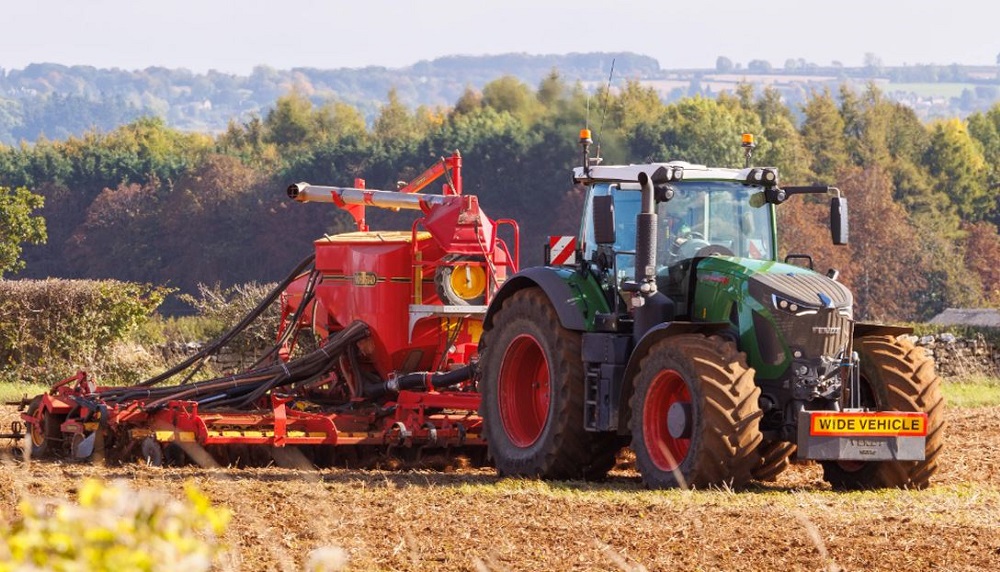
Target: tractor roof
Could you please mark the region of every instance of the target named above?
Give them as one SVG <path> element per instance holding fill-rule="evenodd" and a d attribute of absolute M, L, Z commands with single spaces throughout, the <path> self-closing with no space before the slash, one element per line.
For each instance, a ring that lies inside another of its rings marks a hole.
<path fill-rule="evenodd" d="M 669 169 L 683 169 L 683 180 L 692 180 L 746 181 L 751 169 L 713 168 L 681 161 L 670 161 L 672 162 L 625 165 L 597 165 L 591 167 L 588 174 L 584 174 L 583 167 L 574 167 L 574 182 L 587 184 L 597 182 L 637 182 L 639 173 L 644 172 L 651 175 L 660 167 L 665 167 Z"/>

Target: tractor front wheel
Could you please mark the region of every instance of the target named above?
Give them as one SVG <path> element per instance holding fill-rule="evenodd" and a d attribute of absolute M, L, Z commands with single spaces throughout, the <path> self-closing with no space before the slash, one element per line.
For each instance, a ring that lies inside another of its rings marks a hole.
<path fill-rule="evenodd" d="M 924 461 L 885 461 L 881 462 L 823 461 L 824 477 L 835 489 L 910 488 L 925 489 L 938 467 L 938 456 L 943 446 L 944 402 L 940 389 L 941 379 L 935 372 L 933 360 L 925 355 L 923 348 L 917 347 L 908 339 L 889 336 L 870 336 L 856 340 L 855 346 L 860 356 L 862 395 L 862 405 L 881 411 L 923 412 L 928 415 Z"/>
<path fill-rule="evenodd" d="M 602 477 L 610 467 L 605 447 L 595 447 L 601 436 L 585 432 L 583 418 L 583 368 L 581 358 L 581 333 L 562 328 L 554 308 L 542 290 L 531 288 L 516 292 L 502 304 L 493 321 L 493 327 L 484 334 L 481 383 L 482 405 L 488 448 L 498 472 L 505 476 L 527 476 L 558 479 Z"/>
<path fill-rule="evenodd" d="M 758 422 L 762 414 L 758 404 L 759 389 L 754 383 L 754 371 L 747 366 L 745 356 L 738 352 L 734 344 L 719 337 L 688 334 L 664 339 L 653 345 L 641 362 L 631 406 L 632 447 L 644 484 L 649 488 L 688 487 L 702 488 L 721 485 L 741 486 L 752 478 L 752 472 L 762 464 L 758 450 L 762 440 Z"/>

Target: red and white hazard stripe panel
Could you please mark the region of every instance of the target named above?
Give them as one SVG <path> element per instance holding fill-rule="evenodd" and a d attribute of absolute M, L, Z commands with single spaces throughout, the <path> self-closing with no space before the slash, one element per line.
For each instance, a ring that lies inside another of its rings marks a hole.
<path fill-rule="evenodd" d="M 572 236 L 549 236 L 549 265 L 567 265 L 576 264 L 576 237 Z"/>

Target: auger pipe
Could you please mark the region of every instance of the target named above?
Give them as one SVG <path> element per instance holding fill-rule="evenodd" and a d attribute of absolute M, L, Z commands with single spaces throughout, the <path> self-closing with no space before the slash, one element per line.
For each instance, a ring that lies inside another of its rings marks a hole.
<path fill-rule="evenodd" d="M 357 188 L 351 187 L 339 187 L 312 185 L 304 182 L 291 185 L 287 188 L 287 193 L 290 198 L 298 202 L 319 202 L 332 203 L 340 207 L 348 205 L 360 205 L 391 209 L 426 210 L 431 207 L 444 205 L 456 200 L 457 195 L 433 195 Z"/>

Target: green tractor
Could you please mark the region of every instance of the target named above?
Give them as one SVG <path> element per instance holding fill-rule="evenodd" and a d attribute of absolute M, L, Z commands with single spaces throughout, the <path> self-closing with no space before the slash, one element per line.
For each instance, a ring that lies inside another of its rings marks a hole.
<path fill-rule="evenodd" d="M 847 201 L 832 187 L 780 187 L 776 168 L 750 168 L 752 137 L 744 137 L 748 167 L 741 169 L 712 168 L 680 162 L 617 166 L 600 165 L 589 157 L 589 133 L 581 133 L 584 166 L 574 169 L 574 180 L 588 189 L 579 235 L 559 244 L 573 250 L 572 256 L 551 252 L 548 266 L 525 269 L 505 282 L 487 311 L 482 339 L 479 386 L 490 454 L 501 475 L 601 479 L 614 466 L 618 451 L 630 442 L 643 483 L 651 488 L 741 486 L 752 480 L 773 480 L 795 456 L 822 462 L 825 478 L 834 488 L 927 487 L 943 444 L 943 401 L 933 361 L 907 339 L 908 328 L 854 321 L 852 295 L 832 270 L 825 275 L 813 271 L 809 256 L 793 255 L 778 261 L 775 208 L 796 193 L 830 195 L 832 242 L 847 243 Z"/>

